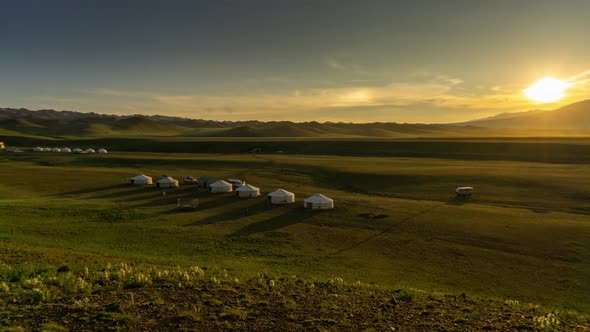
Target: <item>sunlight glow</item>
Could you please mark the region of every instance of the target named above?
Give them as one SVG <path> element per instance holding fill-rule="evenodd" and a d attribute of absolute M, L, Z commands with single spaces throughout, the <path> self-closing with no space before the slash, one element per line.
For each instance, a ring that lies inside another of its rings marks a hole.
<path fill-rule="evenodd" d="M 527 96 L 529 98 L 535 101 L 539 102 L 548 103 L 557 101 L 564 97 L 566 90 L 571 87 L 571 84 L 551 77 L 547 77 L 538 81 L 523 91 Z"/>

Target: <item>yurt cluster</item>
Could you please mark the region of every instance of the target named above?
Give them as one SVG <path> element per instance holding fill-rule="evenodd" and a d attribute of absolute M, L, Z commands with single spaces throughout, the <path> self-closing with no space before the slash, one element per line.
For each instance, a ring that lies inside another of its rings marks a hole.
<path fill-rule="evenodd" d="M 67 147 L 61 148 L 56 147 L 52 148 L 48 147 L 42 148 L 44 147 L 36 147 L 32 150 L 35 152 L 43 152 L 64 153 L 87 154 L 97 153 L 102 154 L 107 154 L 108 152 L 107 150 L 103 148 L 96 150 L 92 148 L 83 149 L 77 148 L 71 149 Z"/>
<path fill-rule="evenodd" d="M 257 198 L 261 196 L 261 192 L 260 188 L 236 179 L 221 180 L 205 177 L 201 177 L 198 179 L 188 176 L 183 179 L 183 184 L 192 184 L 207 190 L 211 193 L 229 193 L 234 192 L 238 198 Z M 326 210 L 334 208 L 334 200 L 321 194 L 316 194 L 304 199 L 304 207 L 315 210 Z M 295 194 L 283 189 L 278 189 L 266 195 L 267 202 L 273 205 L 283 205 L 295 203 Z M 179 181 L 167 175 L 163 175 L 155 182 L 156 188 L 176 188 L 180 185 Z M 140 174 L 129 179 L 130 185 L 154 185 L 153 178 L 144 174 Z"/>

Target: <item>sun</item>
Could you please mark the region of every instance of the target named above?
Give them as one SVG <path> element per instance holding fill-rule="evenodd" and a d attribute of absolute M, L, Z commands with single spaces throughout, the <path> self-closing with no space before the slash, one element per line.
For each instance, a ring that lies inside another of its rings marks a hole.
<path fill-rule="evenodd" d="M 571 87 L 571 84 L 551 77 L 546 77 L 541 79 L 523 91 L 527 97 L 535 101 L 545 103 L 549 103 L 557 101 L 564 97 L 566 90 Z"/>

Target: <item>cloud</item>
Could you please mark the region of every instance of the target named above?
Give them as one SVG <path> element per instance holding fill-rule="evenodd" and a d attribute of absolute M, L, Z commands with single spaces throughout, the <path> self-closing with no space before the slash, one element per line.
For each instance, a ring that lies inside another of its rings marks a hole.
<path fill-rule="evenodd" d="M 363 76 L 380 76 L 384 74 L 382 73 L 372 72 L 357 64 L 340 60 L 333 57 L 327 57 L 325 61 L 328 66 L 333 69 L 341 72 Z"/>
<path fill-rule="evenodd" d="M 392 121 L 457 122 L 479 117 L 493 115 L 501 112 L 522 111 L 540 107 L 550 109 L 575 101 L 590 97 L 588 93 L 590 78 L 579 78 L 576 84 L 568 92 L 568 97 L 559 103 L 535 105 L 522 94 L 522 86 L 518 84 L 481 86 L 472 87 L 462 79 L 451 75 L 423 72 L 417 75 L 390 81 L 386 84 L 372 85 L 360 79 L 356 84 L 333 86 L 323 88 L 303 87 L 291 87 L 280 90 L 245 90 L 248 94 L 181 94 L 139 91 L 129 91 L 104 88 L 93 90 L 91 93 L 97 96 L 109 96 L 114 98 L 99 98 L 92 111 L 100 112 L 106 109 L 123 113 L 138 112 L 148 114 L 166 114 L 190 117 L 200 117 L 218 120 L 237 119 L 282 120 L 307 121 L 313 120 L 340 121 L 360 121 Z"/>

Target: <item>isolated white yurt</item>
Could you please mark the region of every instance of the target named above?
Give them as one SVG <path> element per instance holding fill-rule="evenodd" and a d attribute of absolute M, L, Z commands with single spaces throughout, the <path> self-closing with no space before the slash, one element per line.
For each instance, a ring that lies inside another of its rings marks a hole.
<path fill-rule="evenodd" d="M 279 189 L 267 195 L 268 199 L 269 200 L 271 204 L 287 204 L 294 203 L 295 201 L 295 195 L 292 193 L 282 189 Z"/>
<path fill-rule="evenodd" d="M 61 149 L 59 148 L 54 148 L 50 150 L 53 152 L 61 152 Z"/>
<path fill-rule="evenodd" d="M 464 197 L 471 197 L 472 193 L 473 195 L 474 188 L 472 187 L 458 187 L 455 191 L 457 195 L 457 196 Z"/>
<path fill-rule="evenodd" d="M 97 152 L 93 149 L 91 148 L 87 148 L 89 149 L 84 150 L 84 153 L 95 153 Z"/>
<path fill-rule="evenodd" d="M 98 153 L 101 154 L 107 154 L 108 152 L 106 149 L 102 148 L 98 150 Z"/>
<path fill-rule="evenodd" d="M 141 174 L 134 177 L 130 178 L 130 184 L 135 185 L 145 185 L 152 184 L 152 177 L 147 176 L 143 174 Z"/>
<path fill-rule="evenodd" d="M 304 200 L 304 208 L 317 209 L 323 210 L 332 209 L 334 208 L 334 201 L 331 199 L 321 194 L 316 194 L 314 195 L 309 197 L 305 199 Z"/>
<path fill-rule="evenodd" d="M 53 149 L 47 147 L 43 149 L 43 152 L 51 152 L 52 150 Z"/>
<path fill-rule="evenodd" d="M 32 150 L 35 152 L 43 152 L 44 150 L 44 149 L 40 147 L 36 147 Z"/>
<path fill-rule="evenodd" d="M 156 182 L 156 187 L 159 188 L 170 188 L 179 187 L 179 183 L 178 180 L 176 180 L 169 176 L 162 177 L 162 178 Z"/>
<path fill-rule="evenodd" d="M 241 198 L 255 198 L 261 195 L 260 193 L 260 189 L 257 187 L 253 186 L 249 184 L 245 184 L 236 189 L 236 195 Z"/>
<path fill-rule="evenodd" d="M 66 148 L 61 149 L 61 152 L 64 153 L 71 153 L 72 151 L 71 149 L 66 147 Z"/>
<path fill-rule="evenodd" d="M 233 190 L 232 184 L 222 180 L 220 180 L 210 184 L 208 187 L 210 192 L 213 193 L 221 193 L 232 192 Z"/>
<path fill-rule="evenodd" d="M 76 148 L 72 150 L 72 152 L 78 154 L 83 152 L 83 150 L 79 148 Z"/>

